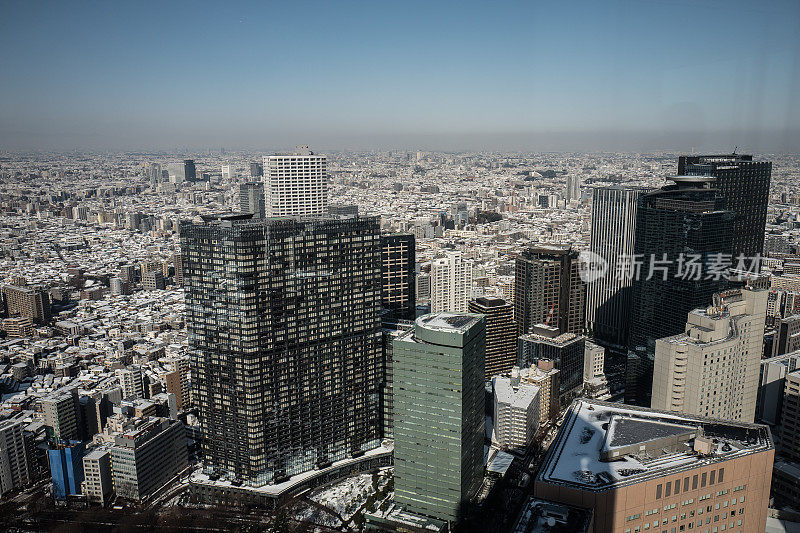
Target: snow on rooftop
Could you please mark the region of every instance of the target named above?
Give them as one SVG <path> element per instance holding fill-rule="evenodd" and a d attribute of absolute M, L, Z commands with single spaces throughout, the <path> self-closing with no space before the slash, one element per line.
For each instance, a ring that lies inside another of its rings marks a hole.
<path fill-rule="evenodd" d="M 699 464 L 714 462 L 721 457 L 727 459 L 739 454 L 746 454 L 771 448 L 772 444 L 768 431 L 759 426 L 683 416 L 678 414 L 628 407 L 623 405 L 578 398 L 572 405 L 556 440 L 552 445 L 539 476 L 540 480 L 560 484 L 569 484 L 591 489 L 599 489 L 623 483 L 637 482 L 653 477 L 665 475 L 666 471 L 680 471 Z M 707 425 L 717 431 L 729 426 L 732 430 L 753 431 L 764 431 L 765 440 L 760 438 L 748 444 L 731 439 L 720 440 L 716 447 L 717 456 L 703 457 L 695 454 L 687 447 L 686 451 L 665 454 L 658 457 L 637 457 L 625 455 L 614 461 L 604 461 L 600 459 L 600 453 L 606 442 L 608 429 L 612 424 L 614 417 L 627 417 L 642 421 L 630 434 L 623 437 L 610 435 L 620 447 L 622 442 L 636 443 L 635 435 L 640 435 L 642 443 L 653 439 L 651 432 L 656 428 L 647 424 L 647 418 L 651 418 L 653 424 L 659 424 L 661 433 L 669 434 L 679 429 L 681 432 Z"/>

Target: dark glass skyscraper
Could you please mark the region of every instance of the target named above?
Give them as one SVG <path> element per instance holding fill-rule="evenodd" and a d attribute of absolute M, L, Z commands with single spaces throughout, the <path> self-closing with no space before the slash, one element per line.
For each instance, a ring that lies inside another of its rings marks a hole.
<path fill-rule="evenodd" d="M 414 320 L 416 313 L 415 237 L 411 234 L 390 234 L 381 236 L 382 260 L 382 303 L 384 310 L 395 318 L 410 320 Z"/>
<path fill-rule="evenodd" d="M 638 274 L 633 260 L 629 272 L 633 278 L 628 361 L 626 385 L 626 402 L 649 406 L 655 345 L 654 340 L 683 332 L 688 312 L 711 304 L 714 293 L 724 290 L 728 284 L 727 275 L 713 276 L 714 265 L 723 260 L 731 261 L 718 254 L 731 254 L 734 214 L 723 209 L 724 201 L 713 187 L 714 177 L 692 177 L 683 176 L 672 179 L 676 182 L 640 197 L 636 220 L 635 254 L 640 265 Z M 690 262 L 695 256 L 700 268 L 699 277 Z"/>
<path fill-rule="evenodd" d="M 321 465 L 359 454 L 380 445 L 381 329 L 380 319 L 381 255 L 378 218 L 370 217 L 253 220 L 250 215 L 228 215 L 181 224 L 187 323 L 194 391 L 205 444 L 204 459 L 207 470 L 257 485 L 278 481 Z"/>
<path fill-rule="evenodd" d="M 184 160 L 184 179 L 188 181 L 197 181 L 196 172 L 196 167 L 194 161 L 190 159 L 186 159 L 188 160 Z"/>
<path fill-rule="evenodd" d="M 724 155 L 679 156 L 678 173 L 682 175 L 708 175 L 716 177 L 716 188 L 724 200 L 724 209 L 734 212 L 732 253 L 735 258 L 743 253 L 746 257 L 752 257 L 763 253 L 766 219 L 772 167 L 772 162 L 755 162 L 752 155 L 732 154 Z"/>
<path fill-rule="evenodd" d="M 584 328 L 584 314 L 586 286 L 580 278 L 578 252 L 568 247 L 538 245 L 527 249 L 516 259 L 515 272 L 515 281 L 514 314 L 520 335 L 529 332 L 534 325 L 545 324 L 558 328 L 561 333 L 567 332 L 581 334 Z"/>

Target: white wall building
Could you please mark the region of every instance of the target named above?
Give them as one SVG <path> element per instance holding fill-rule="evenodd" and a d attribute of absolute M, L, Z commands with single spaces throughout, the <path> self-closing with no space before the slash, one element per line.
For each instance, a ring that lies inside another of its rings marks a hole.
<path fill-rule="evenodd" d="M 106 504 L 113 493 L 113 486 L 111 460 L 111 453 L 109 449 L 99 448 L 89 452 L 83 457 L 84 477 L 84 481 L 83 490 L 89 502 L 98 503 L 102 505 Z"/>
<path fill-rule="evenodd" d="M 138 398 L 144 398 L 144 388 L 141 368 L 133 366 L 125 369 L 118 369 L 114 372 L 119 380 L 122 391 L 122 397 L 125 399 L 133 397 Z"/>
<path fill-rule="evenodd" d="M 519 368 L 515 367 L 511 373 L 511 377 L 495 376 L 492 380 L 494 395 L 493 411 L 494 425 L 492 440 L 500 446 L 509 449 L 522 449 L 526 447 L 532 442 L 539 425 L 539 387 L 530 384 L 520 383 L 520 377 Z"/>
<path fill-rule="evenodd" d="M 656 340 L 651 408 L 744 422 L 754 422 L 765 321 L 767 290 L 734 289 L 715 295 L 715 303 L 706 309 L 697 309 L 689 312 L 685 333 Z"/>
<path fill-rule="evenodd" d="M 267 216 L 312 216 L 324 214 L 327 206 L 328 192 L 326 156 L 315 154 L 306 146 L 298 146 L 293 154 L 264 156 L 264 177 L 265 199 Z"/>
<path fill-rule="evenodd" d="M 472 297 L 473 261 L 464 259 L 461 252 L 455 251 L 446 251 L 444 257 L 433 260 L 431 264 L 431 312 L 468 312 L 468 302 Z"/>

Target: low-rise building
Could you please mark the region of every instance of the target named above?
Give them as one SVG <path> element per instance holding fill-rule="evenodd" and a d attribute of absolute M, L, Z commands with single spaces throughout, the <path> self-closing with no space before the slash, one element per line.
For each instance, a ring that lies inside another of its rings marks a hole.
<path fill-rule="evenodd" d="M 114 436 L 114 444 L 111 449 L 111 456 L 114 487 L 118 497 L 139 501 L 146 499 L 188 465 L 187 445 L 184 426 L 181 422 L 162 418 L 139 419 Z"/>

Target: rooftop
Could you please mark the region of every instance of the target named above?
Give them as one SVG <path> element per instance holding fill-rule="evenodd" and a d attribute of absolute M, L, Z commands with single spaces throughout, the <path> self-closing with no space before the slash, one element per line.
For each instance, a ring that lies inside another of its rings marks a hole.
<path fill-rule="evenodd" d="M 601 491 L 614 487 L 637 483 L 744 455 L 765 451 L 774 448 L 768 426 L 732 422 L 696 416 L 685 415 L 581 398 L 572 403 L 561 428 L 547 455 L 538 479 L 544 482 L 588 490 Z M 609 447 L 621 447 L 641 444 L 672 436 L 679 437 L 677 447 L 643 455 L 621 454 L 617 460 L 609 461 L 602 459 Z M 695 454 L 692 440 L 686 438 L 690 434 L 703 435 L 713 441 L 714 451 L 709 455 Z"/>
<path fill-rule="evenodd" d="M 416 325 L 425 329 L 436 331 L 451 333 L 463 333 L 467 331 L 481 320 L 481 315 L 443 312 L 425 315 L 416 319 Z"/>

